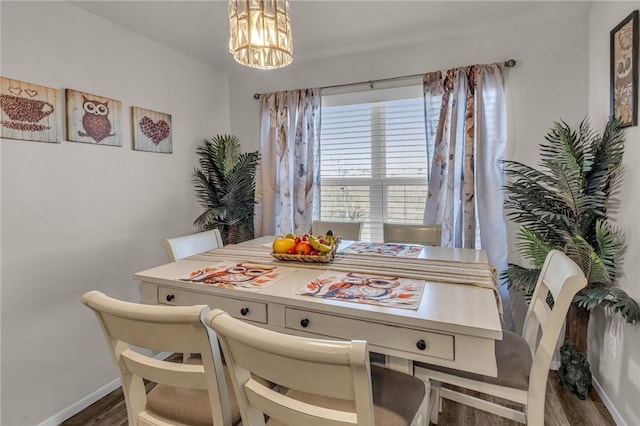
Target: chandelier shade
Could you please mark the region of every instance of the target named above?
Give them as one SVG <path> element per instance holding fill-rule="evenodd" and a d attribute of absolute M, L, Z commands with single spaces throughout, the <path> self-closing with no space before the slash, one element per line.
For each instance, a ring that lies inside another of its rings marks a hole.
<path fill-rule="evenodd" d="M 230 37 L 229 46 L 230 52 L 238 63 L 250 67 L 264 69 L 271 69 L 283 67 L 291 63 L 293 50 L 289 13 L 289 0 L 229 0 L 229 19 Z"/>

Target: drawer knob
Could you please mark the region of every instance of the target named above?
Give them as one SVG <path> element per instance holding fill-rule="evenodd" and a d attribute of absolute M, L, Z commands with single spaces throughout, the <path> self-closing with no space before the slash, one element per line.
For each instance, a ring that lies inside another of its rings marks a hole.
<path fill-rule="evenodd" d="M 249 312 L 249 308 L 245 307 L 241 308 L 240 312 L 242 316 L 246 316 Z"/>
<path fill-rule="evenodd" d="M 426 342 L 425 341 L 421 339 L 416 343 L 416 347 L 420 350 L 425 350 L 427 346 Z"/>
<path fill-rule="evenodd" d="M 169 302 L 173 301 L 175 298 L 176 297 L 172 294 L 168 294 L 166 297 L 166 301 Z"/>
<path fill-rule="evenodd" d="M 308 327 L 309 323 L 309 320 L 306 318 L 305 318 L 300 321 L 300 325 L 304 328 Z"/>

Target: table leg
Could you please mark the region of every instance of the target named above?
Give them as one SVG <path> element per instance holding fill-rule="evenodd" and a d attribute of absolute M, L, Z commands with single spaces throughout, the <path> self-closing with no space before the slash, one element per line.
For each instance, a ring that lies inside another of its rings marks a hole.
<path fill-rule="evenodd" d="M 386 358 L 385 366 L 390 369 L 412 375 L 414 374 L 413 361 L 406 359 L 387 355 Z"/>

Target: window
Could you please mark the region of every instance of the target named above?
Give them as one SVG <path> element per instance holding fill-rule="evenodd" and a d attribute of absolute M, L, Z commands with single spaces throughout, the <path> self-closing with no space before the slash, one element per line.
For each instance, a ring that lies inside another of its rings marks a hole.
<path fill-rule="evenodd" d="M 379 241 L 383 239 L 382 222 L 411 223 L 422 223 L 427 192 L 428 174 L 427 148 L 425 134 L 424 105 L 421 86 L 412 86 L 359 93 L 323 96 L 322 101 L 320 140 L 321 161 L 320 174 L 320 220 L 339 221 L 364 221 L 362 236 L 364 240 Z"/>

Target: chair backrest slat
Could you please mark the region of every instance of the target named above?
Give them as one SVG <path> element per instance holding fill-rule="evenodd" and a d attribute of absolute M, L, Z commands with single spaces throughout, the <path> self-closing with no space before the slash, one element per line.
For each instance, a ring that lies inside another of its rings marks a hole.
<path fill-rule="evenodd" d="M 128 349 L 121 354 L 121 361 L 129 372 L 155 383 L 162 383 L 170 386 L 206 390 L 208 387 L 207 378 L 202 365 L 179 363 L 157 360 Z"/>
<path fill-rule="evenodd" d="M 384 223 L 383 226 L 384 242 L 391 243 L 410 243 L 434 246 L 439 246 L 441 242 L 441 226 L 436 224 L 430 225 L 416 225 L 406 224 Z"/>
<path fill-rule="evenodd" d="M 167 307 L 134 304 L 126 305 L 121 305 L 123 309 L 129 309 L 129 311 L 114 311 L 94 299 L 96 309 L 104 309 L 97 314 L 111 339 L 124 342 L 130 345 L 151 349 L 158 352 L 188 352 L 199 353 L 203 350 L 201 337 L 204 331 L 199 319 L 202 311 L 209 308 L 203 305 L 192 307 Z M 169 316 L 164 316 L 165 311 Z M 155 309 L 160 307 L 160 311 Z"/>
<path fill-rule="evenodd" d="M 218 248 L 223 246 L 221 235 L 219 229 L 216 229 L 179 237 L 166 239 L 161 242 L 162 247 L 165 249 L 168 259 L 172 262 L 197 254 Z"/>
<path fill-rule="evenodd" d="M 351 426 L 358 425 L 356 413 L 341 411 L 317 406 L 313 406 L 290 398 L 278 392 L 259 384 L 255 380 L 251 380 L 245 384 L 246 393 L 249 403 L 260 411 L 274 413 L 273 418 L 287 419 L 288 423 L 293 425 L 322 426 L 329 424 L 333 426 Z"/>
<path fill-rule="evenodd" d="M 317 220 L 312 222 L 312 235 L 325 235 L 330 230 L 332 231 L 334 236 L 338 236 L 345 240 L 354 240 L 356 241 L 361 239 L 361 234 L 363 223 L 361 222 L 349 222 L 327 221 L 321 221 Z"/>
<path fill-rule="evenodd" d="M 286 387 L 312 393 L 344 399 L 354 399 L 355 395 L 353 381 L 342 380 L 336 381 L 334 377 L 351 377 L 351 367 L 349 363 L 348 354 L 345 347 L 344 356 L 340 363 L 330 362 L 333 360 L 320 357 L 313 359 L 305 359 L 291 356 L 287 354 L 281 354 L 269 352 L 263 347 L 256 347 L 255 342 L 248 342 L 227 337 L 227 343 L 233 355 L 235 363 L 260 377 Z M 292 371 L 305 371 L 304 375 L 289 374 Z"/>
<path fill-rule="evenodd" d="M 259 411 L 287 424 L 324 425 L 373 424 L 373 406 L 371 380 L 367 344 L 363 341 L 346 342 L 298 337 L 262 329 L 235 319 L 221 310 L 214 310 L 207 315 L 205 322 L 215 330 L 221 343 L 229 367 L 244 423 L 260 422 Z M 307 404 L 271 391 L 265 386 L 252 378 L 252 374 L 294 391 L 353 401 L 356 408 L 356 423 L 353 423 L 353 413 L 322 409 L 312 404 Z"/>

